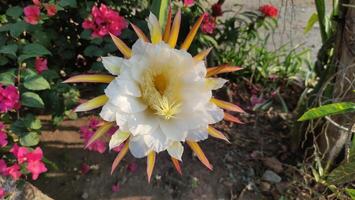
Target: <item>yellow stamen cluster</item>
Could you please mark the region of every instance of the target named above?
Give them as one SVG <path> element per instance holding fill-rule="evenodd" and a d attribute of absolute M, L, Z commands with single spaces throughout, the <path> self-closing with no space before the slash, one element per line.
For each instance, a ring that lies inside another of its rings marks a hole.
<path fill-rule="evenodd" d="M 143 72 L 142 81 L 140 87 L 142 94 L 142 99 L 146 105 L 150 106 L 149 107 L 155 114 L 163 116 L 167 120 L 174 118 L 176 114 L 180 112 L 180 105 L 178 96 L 179 90 L 178 92 L 178 87 L 175 86 L 174 82 L 171 77 L 169 77 L 170 74 L 168 70 L 161 70 L 158 68 L 150 68 Z"/>

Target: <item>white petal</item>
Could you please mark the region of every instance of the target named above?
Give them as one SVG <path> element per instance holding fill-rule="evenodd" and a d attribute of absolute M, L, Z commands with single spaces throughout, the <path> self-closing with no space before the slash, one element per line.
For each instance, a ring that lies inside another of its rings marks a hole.
<path fill-rule="evenodd" d="M 141 96 L 141 92 L 139 87 L 137 83 L 135 81 L 126 79 L 119 78 L 115 80 L 117 84 L 121 89 L 124 94 L 132 96 L 139 97 Z"/>
<path fill-rule="evenodd" d="M 110 150 L 116 147 L 117 147 L 123 143 L 130 135 L 130 133 L 128 132 L 123 131 L 119 130 L 117 130 L 111 137 L 110 141 L 109 142 L 109 148 Z"/>
<path fill-rule="evenodd" d="M 220 121 L 224 118 L 224 111 L 220 108 L 215 105 L 216 104 L 210 103 L 206 105 L 207 109 L 206 110 L 207 114 L 208 124 L 212 124 L 216 123 Z"/>
<path fill-rule="evenodd" d="M 129 145 L 129 148 L 132 155 L 137 158 L 142 158 L 146 156 L 151 150 L 146 144 L 145 139 L 146 141 L 145 136 L 141 135 L 137 136 L 135 136 L 131 138 Z"/>
<path fill-rule="evenodd" d="M 181 159 L 184 149 L 183 145 L 179 142 L 173 142 L 167 149 L 168 152 L 170 156 L 181 161 L 183 159 Z"/>
<path fill-rule="evenodd" d="M 160 128 L 154 130 L 152 134 L 146 136 L 150 137 L 151 141 L 150 140 L 148 145 L 147 143 L 148 146 L 156 152 L 160 152 L 166 150 L 168 145 L 168 140 L 164 133 L 162 132 Z"/>
<path fill-rule="evenodd" d="M 103 106 L 101 111 L 100 113 L 100 117 L 106 121 L 115 121 L 116 115 L 116 107 L 112 104 L 108 102 L 109 103 L 107 103 Z"/>
<path fill-rule="evenodd" d="M 138 98 L 130 96 L 125 95 L 119 87 L 116 80 L 113 80 L 108 86 L 105 90 L 106 97 L 107 95 L 109 99 L 109 102 L 116 106 L 122 111 L 126 113 L 131 113 L 140 112 L 146 109 L 148 105 L 143 104 Z"/>
<path fill-rule="evenodd" d="M 114 56 L 110 56 L 106 57 L 100 57 L 102 58 L 102 62 L 104 66 L 111 74 L 116 75 L 120 74 L 121 67 L 122 68 L 125 64 L 126 60 L 122 58 Z"/>
<path fill-rule="evenodd" d="M 169 139 L 173 141 L 185 141 L 185 140 L 187 133 L 188 127 L 180 122 L 179 120 L 175 119 L 172 119 L 168 120 L 160 120 L 160 127 L 163 132 L 167 137 Z"/>
<path fill-rule="evenodd" d="M 195 142 L 207 139 L 208 137 L 208 133 L 207 126 L 203 127 L 202 127 L 195 129 L 189 130 L 186 139 L 187 140 L 195 141 Z"/>
<path fill-rule="evenodd" d="M 151 134 L 158 128 L 159 122 L 155 115 L 148 113 L 150 112 L 137 112 L 139 113 L 132 114 L 130 119 L 128 122 L 129 129 L 132 134 L 135 135 L 140 135 Z"/>

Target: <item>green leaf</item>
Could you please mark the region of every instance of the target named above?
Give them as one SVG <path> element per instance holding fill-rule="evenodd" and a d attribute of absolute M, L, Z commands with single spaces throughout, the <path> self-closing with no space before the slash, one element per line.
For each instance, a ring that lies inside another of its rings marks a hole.
<path fill-rule="evenodd" d="M 39 143 L 40 139 L 40 137 L 38 133 L 36 132 L 29 132 L 22 137 L 20 137 L 20 144 L 24 146 L 30 147 L 31 146 L 35 146 Z"/>
<path fill-rule="evenodd" d="M 4 85 L 9 85 L 14 84 L 14 81 L 16 77 L 16 69 L 11 69 L 7 71 L 0 74 L 0 83 Z"/>
<path fill-rule="evenodd" d="M 21 101 L 22 105 L 34 108 L 44 108 L 44 103 L 40 96 L 38 94 L 31 92 L 26 92 L 21 95 Z"/>
<path fill-rule="evenodd" d="M 62 7 L 64 7 L 68 6 L 74 8 L 78 7 L 77 6 L 77 1 L 75 0 L 60 0 L 58 5 Z"/>
<path fill-rule="evenodd" d="M 313 13 L 310 18 L 309 18 L 306 26 L 304 30 L 304 33 L 308 33 L 313 27 L 316 22 L 318 22 L 318 15 L 317 13 Z"/>
<path fill-rule="evenodd" d="M 2 66 L 8 63 L 9 61 L 5 56 L 1 56 L 0 54 L 0 66 Z"/>
<path fill-rule="evenodd" d="M 50 51 L 43 46 L 37 43 L 32 43 L 25 46 L 22 51 L 22 55 L 20 55 L 18 59 L 20 63 L 21 62 L 29 58 L 38 57 L 36 56 L 52 55 Z"/>
<path fill-rule="evenodd" d="M 355 189 L 345 188 L 346 193 L 350 196 L 352 200 L 355 200 Z"/>
<path fill-rule="evenodd" d="M 339 166 L 333 170 L 332 170 L 327 179 L 328 183 L 337 185 L 340 184 L 347 183 L 351 182 L 355 180 L 355 161 L 351 161 L 347 163 L 345 162 L 343 163 Z"/>
<path fill-rule="evenodd" d="M 31 130 L 37 130 L 41 128 L 42 127 L 41 122 L 40 120 L 31 114 L 27 114 L 23 120 L 24 124 L 26 127 L 27 128 Z"/>
<path fill-rule="evenodd" d="M 15 23 L 10 25 L 9 26 L 8 30 L 10 30 L 10 35 L 14 37 L 17 37 L 22 33 L 28 28 L 28 24 L 22 21 L 19 21 Z"/>
<path fill-rule="evenodd" d="M 86 47 L 84 51 L 84 55 L 90 57 L 98 57 L 103 55 L 104 53 L 102 49 L 96 46 L 92 45 L 91 45 L 87 47 Z"/>
<path fill-rule="evenodd" d="M 24 9 L 18 6 L 13 6 L 15 7 L 11 7 L 7 9 L 6 14 L 8 16 L 13 17 L 11 18 L 16 19 L 22 15 L 23 10 Z"/>
<path fill-rule="evenodd" d="M 29 69 L 27 70 L 26 71 L 24 77 L 24 87 L 30 90 L 34 90 L 36 91 L 41 90 L 50 89 L 50 86 L 47 80 L 40 75 L 35 73 L 35 72 Z"/>
<path fill-rule="evenodd" d="M 151 11 L 158 19 L 161 27 L 166 27 L 164 26 L 166 22 L 168 8 L 169 4 L 169 0 L 153 0 L 152 4 L 150 9 Z"/>
<path fill-rule="evenodd" d="M 15 44 L 9 44 L 11 45 L 2 46 L 0 49 L 0 53 L 8 55 L 11 55 L 15 57 L 16 56 L 16 52 L 18 48 L 19 47 Z"/>
<path fill-rule="evenodd" d="M 350 112 L 354 112 L 355 110 L 355 103 L 349 102 L 342 102 L 338 103 L 334 103 L 318 107 L 310 109 L 299 118 L 298 121 L 302 121 L 314 119 L 326 116 L 332 115 L 345 113 Z"/>
<path fill-rule="evenodd" d="M 18 119 L 20 120 L 17 120 L 11 124 L 11 131 L 15 133 L 17 134 L 15 135 L 19 135 L 19 136 L 28 131 L 22 119 Z"/>

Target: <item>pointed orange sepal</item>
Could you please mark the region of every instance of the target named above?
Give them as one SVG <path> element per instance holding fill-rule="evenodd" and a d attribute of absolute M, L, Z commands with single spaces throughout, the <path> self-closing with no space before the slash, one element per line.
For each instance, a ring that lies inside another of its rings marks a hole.
<path fill-rule="evenodd" d="M 75 108 L 75 112 L 82 112 L 92 110 L 98 108 L 102 106 L 108 101 L 108 97 L 105 95 L 101 95 L 99 96 L 94 98 L 86 102 L 81 104 Z"/>
<path fill-rule="evenodd" d="M 169 38 L 168 43 L 171 48 L 175 48 L 177 42 L 180 29 L 181 19 L 181 10 L 179 9 L 175 16 L 171 30 Z"/>
<path fill-rule="evenodd" d="M 238 118 L 226 112 L 224 112 L 224 119 L 228 121 L 240 124 L 244 124 L 244 122 L 243 122 Z"/>
<path fill-rule="evenodd" d="M 177 172 L 181 175 L 182 175 L 182 170 L 180 165 L 179 160 L 175 159 L 176 158 L 171 157 L 172 162 Z"/>
<path fill-rule="evenodd" d="M 110 75 L 94 74 L 85 74 L 83 75 L 79 75 L 71 77 L 64 81 L 62 82 L 65 83 L 78 83 L 82 82 L 95 83 L 110 83 L 115 77 Z"/>
<path fill-rule="evenodd" d="M 213 169 L 213 167 L 210 163 L 207 158 L 198 144 L 198 143 L 191 141 L 186 141 L 186 142 L 197 156 L 200 161 L 210 170 L 212 171 Z"/>
<path fill-rule="evenodd" d="M 180 48 L 182 50 L 188 50 L 198 30 L 204 18 L 204 15 L 201 15 L 197 21 L 193 26 L 187 36 L 185 40 L 182 44 Z"/>
<path fill-rule="evenodd" d="M 94 134 L 89 140 L 85 147 L 86 149 L 89 146 L 98 139 L 102 137 L 106 132 L 107 134 L 107 132 L 113 125 L 113 123 L 111 122 L 108 122 L 104 123 L 101 127 L 100 126 Z"/>
<path fill-rule="evenodd" d="M 153 151 L 152 151 L 148 154 L 147 159 L 147 172 L 148 182 L 150 183 L 151 178 L 153 171 L 155 163 L 156 157 L 156 153 Z"/>
<path fill-rule="evenodd" d="M 224 101 L 213 98 L 212 97 L 210 101 L 219 107 L 227 110 L 241 113 L 245 113 L 245 111 L 238 106 L 234 104 Z"/>
<path fill-rule="evenodd" d="M 123 147 L 119 153 L 118 154 L 114 161 L 113 161 L 111 169 L 111 175 L 112 175 L 114 171 L 117 167 L 121 161 L 127 153 L 129 148 L 129 141 L 126 141 Z"/>
<path fill-rule="evenodd" d="M 194 60 L 197 61 L 201 61 L 205 59 L 208 55 L 212 49 L 212 48 L 212 47 L 205 50 L 202 51 L 193 57 Z"/>
<path fill-rule="evenodd" d="M 167 43 L 169 39 L 171 28 L 172 14 L 172 10 L 170 5 L 169 7 L 167 21 L 166 23 L 164 32 L 163 37 L 163 41 Z"/>
<path fill-rule="evenodd" d="M 149 42 L 149 39 L 148 38 L 141 29 L 137 26 L 131 23 L 132 24 L 130 24 L 135 32 L 139 38 L 146 42 Z"/>
<path fill-rule="evenodd" d="M 229 143 L 230 143 L 226 136 L 222 133 L 216 129 L 211 126 L 208 126 L 208 132 L 210 136 L 223 140 Z"/>
<path fill-rule="evenodd" d="M 242 68 L 237 66 L 221 65 L 222 66 L 211 67 L 207 69 L 207 73 L 206 77 L 208 77 L 219 74 L 223 73 L 227 73 L 237 71 L 242 69 Z"/>
<path fill-rule="evenodd" d="M 119 50 L 124 56 L 126 58 L 130 58 L 132 55 L 132 50 L 120 39 L 114 35 L 110 33 L 110 35 L 114 43 Z"/>

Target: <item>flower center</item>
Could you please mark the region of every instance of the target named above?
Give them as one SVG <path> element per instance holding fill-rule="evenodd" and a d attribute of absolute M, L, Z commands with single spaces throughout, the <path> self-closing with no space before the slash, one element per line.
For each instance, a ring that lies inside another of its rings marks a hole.
<path fill-rule="evenodd" d="M 154 113 L 161 116 L 165 119 L 168 120 L 175 117 L 176 114 L 180 112 L 180 107 L 179 89 L 178 85 L 175 80 L 171 77 L 172 73 L 168 70 L 160 70 L 156 68 L 150 68 L 143 72 L 142 81 L 140 87 L 142 94 L 142 99 Z"/>

